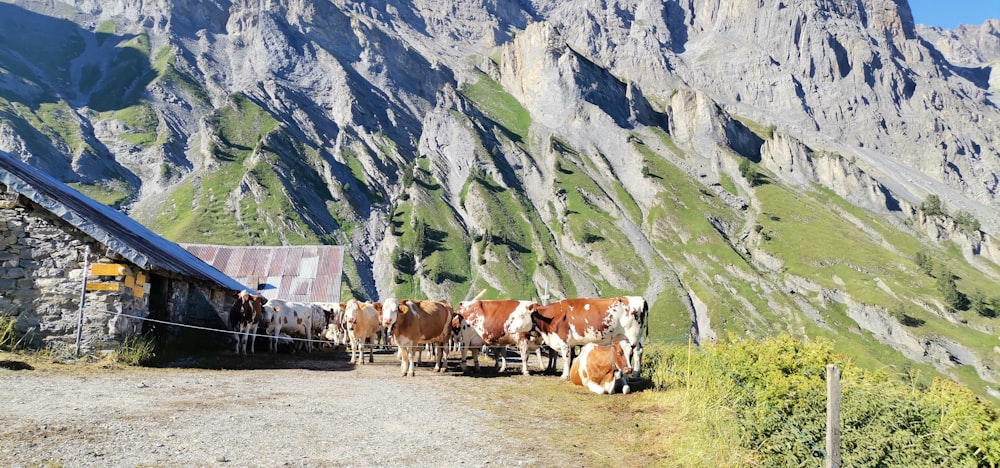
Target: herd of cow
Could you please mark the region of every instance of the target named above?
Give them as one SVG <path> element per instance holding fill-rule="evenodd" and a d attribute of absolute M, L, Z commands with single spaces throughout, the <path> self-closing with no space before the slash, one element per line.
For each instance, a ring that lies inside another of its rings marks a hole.
<path fill-rule="evenodd" d="M 279 340 L 289 337 L 305 337 L 297 344 L 310 352 L 317 341 L 346 345 L 351 355 L 351 363 L 364 364 L 364 352 L 368 350 L 368 362 L 374 362 L 374 348 L 380 344 L 396 346 L 401 363 L 400 374 L 414 376 L 415 364 L 420 362 L 422 350 L 429 349 L 434 354 L 435 371 L 442 372 L 447 368 L 446 354 L 449 349 L 458 349 L 462 371 L 467 371 L 467 354 L 471 352 L 476 372 L 479 371 L 479 352 L 483 349 L 503 350 L 496 356 L 501 363 L 500 372 L 506 370 L 505 346 L 516 346 L 521 359 L 521 373 L 528 375 L 528 357 L 533 350 L 542 369 L 554 368 L 554 359 L 542 366 L 542 349 L 545 345 L 561 358 L 563 363 L 562 376 L 597 393 L 629 392 L 627 376 L 638 375 L 644 342 L 647 334 L 648 302 L 641 296 L 627 296 L 612 298 L 574 298 L 543 305 L 528 301 L 506 300 L 475 300 L 459 302 L 454 309 L 449 302 L 411 299 L 403 300 L 388 299 L 378 302 L 363 302 L 352 299 L 344 303 L 302 303 L 259 297 L 244 291 L 239 294 L 230 311 L 229 321 L 236 334 L 236 354 L 252 352 L 259 327 L 270 339 L 270 352 L 276 352 Z M 575 346 L 582 346 L 578 356 L 572 359 Z"/>

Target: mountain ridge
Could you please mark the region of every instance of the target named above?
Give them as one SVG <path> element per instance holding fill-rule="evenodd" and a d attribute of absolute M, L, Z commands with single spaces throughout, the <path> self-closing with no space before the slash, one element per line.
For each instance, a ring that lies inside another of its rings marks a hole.
<path fill-rule="evenodd" d="M 916 253 L 930 255 L 971 299 L 1000 279 L 997 207 L 999 111 L 993 102 L 996 23 L 946 34 L 916 25 L 904 1 L 874 0 L 793 5 L 781 1 L 611 2 L 272 2 L 118 1 L 0 2 L 0 25 L 8 44 L 0 52 L 0 147 L 118 208 L 176 242 L 244 244 L 340 243 L 349 248 L 345 293 L 366 298 L 413 295 L 458 300 L 486 287 L 492 297 L 550 298 L 628 293 L 650 297 L 660 337 L 692 332 L 698 341 L 790 331 L 800 336 L 835 336 L 862 361 L 899 366 L 911 360 L 984 391 L 997 382 L 995 305 L 949 304 L 934 284 L 938 278 L 913 265 Z M 927 209 L 933 195 L 941 206 Z"/>

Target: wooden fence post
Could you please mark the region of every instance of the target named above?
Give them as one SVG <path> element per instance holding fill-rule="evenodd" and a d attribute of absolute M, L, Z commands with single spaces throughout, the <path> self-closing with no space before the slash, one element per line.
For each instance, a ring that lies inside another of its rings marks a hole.
<path fill-rule="evenodd" d="M 835 468 L 840 466 L 841 459 L 840 454 L 840 440 L 841 436 L 840 421 L 841 398 L 840 377 L 840 370 L 833 364 L 826 365 L 827 387 L 827 410 L 826 433 L 826 453 L 825 468 Z"/>

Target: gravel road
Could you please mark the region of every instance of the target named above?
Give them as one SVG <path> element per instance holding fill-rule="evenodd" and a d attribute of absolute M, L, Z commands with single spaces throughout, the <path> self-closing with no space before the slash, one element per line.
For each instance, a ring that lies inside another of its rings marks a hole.
<path fill-rule="evenodd" d="M 513 375 L 489 379 L 464 377 L 454 372 L 436 374 L 428 367 L 419 368 L 415 377 L 399 378 L 397 360 L 390 354 L 376 355 L 376 365 L 351 367 L 342 353 L 316 353 L 284 363 L 281 358 L 249 357 L 250 366 L 220 365 L 221 369 L 187 368 L 126 368 L 79 370 L 48 369 L 20 370 L 0 369 L 0 466 L 315 466 L 478 466 L 561 465 L 573 461 L 548 450 L 544 453 L 509 435 L 488 406 L 467 404 L 475 398 L 482 402 L 493 392 L 526 384 L 524 379 L 554 379 L 558 377 Z"/>

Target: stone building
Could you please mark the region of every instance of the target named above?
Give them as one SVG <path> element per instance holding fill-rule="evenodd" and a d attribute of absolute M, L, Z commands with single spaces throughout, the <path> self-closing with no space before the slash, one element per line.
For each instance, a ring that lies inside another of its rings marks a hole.
<path fill-rule="evenodd" d="M 108 349 L 118 345 L 124 337 L 134 333 L 150 332 L 166 347 L 208 349 L 228 347 L 232 342 L 225 319 L 236 292 L 246 288 L 171 241 L 167 241 L 124 214 L 90 199 L 41 171 L 4 152 L 0 152 L 0 317 L 14 317 L 18 340 L 36 347 L 76 346 L 82 305 L 82 326 L 79 333 L 81 351 Z M 85 265 L 96 265 L 88 270 L 85 293 Z"/>

